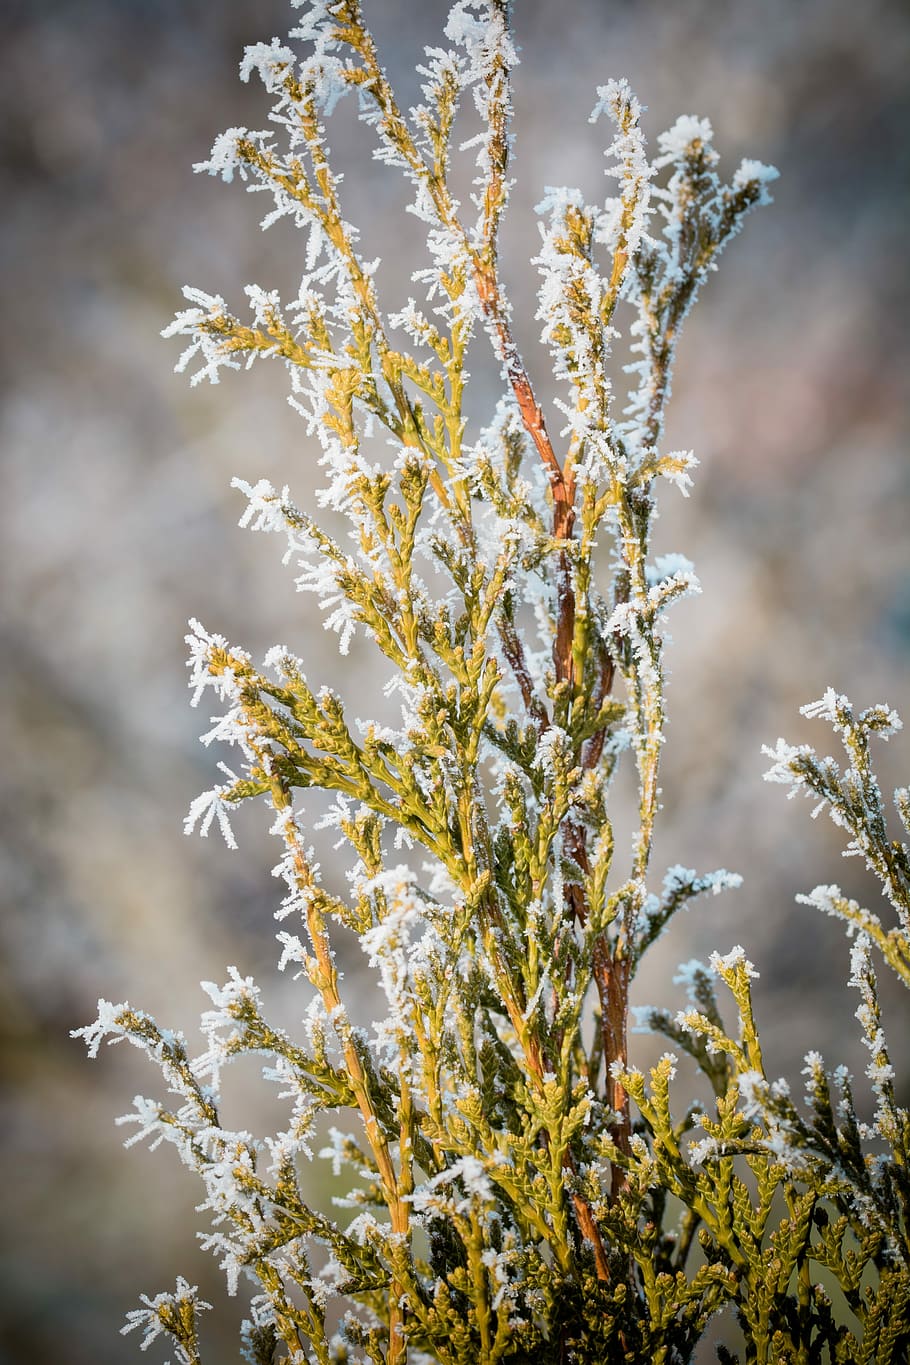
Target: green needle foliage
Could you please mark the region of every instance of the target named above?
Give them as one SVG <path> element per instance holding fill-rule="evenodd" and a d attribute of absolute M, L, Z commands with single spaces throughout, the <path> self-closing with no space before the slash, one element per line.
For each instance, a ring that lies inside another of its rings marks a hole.
<path fill-rule="evenodd" d="M 724 180 L 707 121 L 683 116 L 647 158 L 638 102 L 624 81 L 601 87 L 592 121 L 607 120 L 612 196 L 592 207 L 575 190 L 549 189 L 543 202 L 538 319 L 561 394 L 562 431 L 553 437 L 516 344 L 499 265 L 498 236 L 510 189 L 510 79 L 516 59 L 508 0 L 459 0 L 422 70 L 424 103 L 400 110 L 357 0 L 307 0 L 290 40 L 248 48 L 240 75 L 258 74 L 274 102 L 268 131 L 227 130 L 199 170 L 242 180 L 274 201 L 263 226 L 288 215 L 307 236 L 306 269 L 296 300 L 250 286 L 251 322 L 197 290 L 166 333 L 190 338 L 177 369 L 199 362 L 193 383 L 260 358 L 280 358 L 326 474 L 319 502 L 349 523 L 345 542 L 267 483 L 234 481 L 248 502 L 240 524 L 281 535 L 301 589 L 315 593 L 343 653 L 356 633 L 380 651 L 400 724 L 351 719 L 336 692 L 311 685 L 298 658 L 279 646 L 261 664 L 194 621 L 188 638 L 194 704 L 211 690 L 224 709 L 205 739 L 236 745 L 240 769 L 192 805 L 187 830 L 218 824 L 232 847 L 231 815 L 246 800 L 264 800 L 280 845 L 282 957 L 306 982 L 303 1027 L 295 1038 L 269 1025 L 252 979 L 207 985 L 206 1051 L 191 1058 L 185 1040 L 131 1007 L 101 1002 L 98 1022 L 80 1031 L 94 1056 L 103 1038 L 143 1048 L 162 1071 L 171 1101 L 136 1099 L 131 1140 L 169 1141 L 204 1184 L 210 1246 L 235 1290 L 253 1285 L 242 1348 L 248 1362 L 474 1365 L 478 1362 L 688 1362 L 714 1315 L 728 1308 L 743 1326 L 742 1362 L 901 1362 L 910 1350 L 910 1117 L 899 1105 L 877 1005 L 873 947 L 910 987 L 910 862 L 906 846 L 889 840 L 868 744 L 900 723 L 884 706 L 857 715 L 831 691 L 809 713 L 827 718 L 845 743 L 849 767 L 779 742 L 770 777 L 812 794 L 847 832 L 897 912 L 893 926 L 826 886 L 806 899 L 847 922 L 876 1111 L 871 1125 L 856 1118 L 849 1077 L 808 1054 L 805 1105 L 766 1075 L 749 992 L 754 971 L 741 948 L 684 969 L 691 1007 L 647 1017 L 703 1073 L 712 1104 L 675 1105 L 671 1051 L 645 1077 L 628 1058 L 629 990 L 644 954 L 682 905 L 740 880 L 674 866 L 653 887 L 652 848 L 665 715 L 661 623 L 672 602 L 698 586 L 681 556 L 650 560 L 650 531 L 663 484 L 688 493 L 693 456 L 663 449 L 664 416 L 680 329 L 701 285 L 776 173 L 750 160 Z M 428 248 L 411 297 L 389 312 L 344 209 L 325 124 L 341 98 L 352 96 L 379 160 L 406 179 Z M 221 1123 L 221 1072 L 244 1054 L 257 1055 L 288 1105 L 287 1128 L 263 1141 Z M 185 1281 L 131 1313 L 127 1328 L 170 1339 L 183 1365 L 200 1362 L 197 1294 Z M 349 1017 L 334 945 L 357 935 L 386 1005 L 370 1032 Z M 308 842 L 307 791 L 329 791 L 350 894 L 326 887 Z M 464 413 L 468 350 L 491 346 L 502 368 L 502 396 L 486 424 L 473 431 Z M 302 1163 L 322 1158 L 351 1181 L 339 1213 L 309 1207 L 301 1188 Z M 614 845 L 610 784 L 624 763 L 637 775 L 638 823 L 630 847 Z M 477 159 L 470 204 L 456 200 L 449 164 L 460 146 Z M 721 983 L 738 1022 L 728 1032 L 714 994 Z M 632 365 L 610 366 L 617 337 L 631 344 Z M 897 812 L 910 827 L 910 794 L 897 792 Z M 609 547 L 609 570 L 595 569 L 595 546 Z"/>

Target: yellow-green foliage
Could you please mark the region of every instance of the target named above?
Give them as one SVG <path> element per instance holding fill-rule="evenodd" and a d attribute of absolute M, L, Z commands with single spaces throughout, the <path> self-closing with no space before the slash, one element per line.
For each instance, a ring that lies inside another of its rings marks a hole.
<path fill-rule="evenodd" d="M 306 271 L 295 301 L 251 285 L 249 326 L 221 299 L 194 290 L 168 333 L 190 337 L 178 369 L 200 358 L 194 381 L 260 358 L 280 359 L 326 474 L 321 503 L 348 519 L 349 540 L 337 539 L 268 482 L 235 482 L 248 501 L 241 524 L 279 534 L 345 651 L 354 633 L 372 642 L 402 715 L 398 726 L 350 719 L 340 695 L 309 683 L 300 660 L 278 647 L 261 664 L 194 621 L 188 638 L 194 704 L 211 689 L 224 708 L 205 740 L 236 745 L 241 770 L 192 805 L 187 830 L 218 825 L 233 847 L 232 814 L 247 800 L 265 801 L 282 851 L 282 958 L 303 976 L 304 1020 L 296 1038 L 267 1024 L 256 985 L 234 971 L 225 986 L 210 985 L 202 1056 L 140 1011 L 103 1002 L 86 1043 L 128 1040 L 158 1063 L 175 1103 L 136 1099 L 134 1137 L 170 1142 L 205 1185 L 206 1242 L 220 1259 L 231 1289 L 254 1287 L 243 1347 L 250 1362 L 518 1363 L 689 1361 L 714 1314 L 730 1308 L 742 1324 L 744 1362 L 903 1361 L 909 1348 L 908 1113 L 899 1107 L 878 1012 L 870 945 L 910 984 L 910 867 L 906 847 L 889 840 L 867 740 L 898 722 L 881 706 L 857 716 L 831 692 L 809 713 L 826 715 L 846 743 L 848 770 L 780 742 L 770 776 L 810 790 L 848 832 L 899 913 L 893 928 L 826 886 L 808 899 L 856 929 L 852 973 L 878 1106 L 872 1126 L 857 1122 L 848 1079 L 809 1054 L 805 1106 L 765 1075 L 742 948 L 686 970 L 691 1007 L 675 1017 L 653 1010 L 649 1022 L 695 1060 L 715 1096 L 708 1110 L 671 1100 L 677 1057 L 668 1052 L 646 1078 L 631 1063 L 627 1042 L 630 986 L 644 953 L 683 904 L 739 878 L 674 866 L 653 887 L 652 850 L 664 721 L 662 617 L 697 582 L 680 555 L 650 561 L 650 533 L 660 487 L 689 491 L 692 455 L 663 449 L 664 414 L 680 328 L 707 274 L 751 207 L 767 202 L 772 170 L 749 160 L 724 182 L 707 121 L 682 117 L 647 158 L 637 99 L 622 80 L 599 89 L 595 117 L 609 120 L 612 196 L 592 207 L 574 190 L 549 190 L 541 206 L 539 318 L 566 425 L 554 438 L 516 343 L 499 267 L 498 234 L 510 187 L 510 73 L 516 62 L 508 0 L 458 0 L 422 74 L 424 104 L 399 110 L 357 0 L 311 0 L 290 39 L 248 49 L 240 74 L 258 73 L 274 101 L 270 131 L 228 130 L 199 169 L 248 181 L 307 234 Z M 389 309 L 345 213 L 324 124 L 341 98 L 352 96 L 379 158 L 405 177 L 428 243 L 414 298 Z M 242 1054 L 257 1054 L 290 1107 L 286 1129 L 263 1142 L 220 1121 L 220 1072 Z M 128 1327 L 169 1338 L 184 1365 L 200 1362 L 196 1293 L 185 1281 L 131 1313 Z M 360 937 L 386 1011 L 370 1033 L 351 1022 L 334 953 L 335 924 Z M 325 887 L 308 843 L 307 791 L 329 791 L 350 895 Z M 502 397 L 486 424 L 472 431 L 464 407 L 469 348 L 491 347 L 502 368 Z M 301 1192 L 300 1163 L 322 1157 L 350 1176 L 349 1214 L 309 1208 Z M 458 204 L 449 178 L 466 96 L 479 116 L 473 206 Z M 639 821 L 629 848 L 615 843 L 610 817 L 611 780 L 622 763 L 636 773 Z M 714 998 L 716 980 L 731 994 L 739 1025 L 729 1033 Z M 341 1124 L 326 1150 L 310 1150 L 322 1114 Z M 611 366 L 612 343 L 625 332 L 634 364 Z M 595 569 L 596 544 L 613 547 L 606 583 Z"/>

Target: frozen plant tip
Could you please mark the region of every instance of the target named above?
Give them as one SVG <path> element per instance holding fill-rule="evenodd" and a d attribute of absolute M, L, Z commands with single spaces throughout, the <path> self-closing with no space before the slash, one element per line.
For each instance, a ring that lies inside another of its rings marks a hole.
<path fill-rule="evenodd" d="M 630 992 L 645 951 L 692 899 L 739 885 L 734 873 L 651 867 L 665 729 L 664 615 L 699 583 L 682 555 L 652 557 L 651 533 L 664 483 L 688 496 L 695 456 L 664 448 L 665 415 L 681 328 L 703 284 L 752 208 L 767 203 L 774 170 L 750 159 L 724 178 L 708 120 L 683 116 L 647 155 L 640 103 L 624 80 L 602 85 L 591 122 L 607 125 L 607 196 L 590 205 L 576 188 L 546 187 L 540 202 L 537 322 L 559 396 L 552 421 L 516 343 L 499 261 L 499 233 L 512 182 L 511 83 L 517 55 L 508 0 L 459 0 L 420 69 L 422 103 L 400 108 L 357 0 L 301 0 L 291 37 L 247 49 L 240 76 L 259 78 L 274 103 L 265 130 L 228 129 L 198 169 L 267 196 L 265 228 L 286 217 L 305 234 L 305 273 L 293 300 L 253 284 L 245 321 L 223 298 L 194 289 L 166 333 L 188 343 L 176 366 L 197 382 L 260 360 L 280 361 L 324 474 L 315 504 L 349 525 L 340 537 L 265 480 L 233 482 L 245 499 L 240 526 L 278 535 L 301 589 L 314 594 L 343 654 L 357 638 L 375 649 L 397 717 L 352 719 L 340 694 L 312 683 L 290 649 L 274 647 L 262 663 L 194 620 L 187 638 L 193 704 L 212 697 L 218 710 L 203 741 L 234 746 L 238 771 L 191 804 L 187 832 L 218 826 L 231 847 L 243 803 L 264 800 L 280 850 L 282 962 L 303 981 L 299 1037 L 268 1024 L 257 986 L 234 969 L 223 988 L 209 983 L 201 1056 L 138 1010 L 101 1003 L 98 1022 L 80 1031 L 90 1048 L 127 1038 L 161 1068 L 175 1105 L 137 1098 L 133 1137 L 171 1143 L 204 1184 L 205 1244 L 220 1260 L 231 1292 L 252 1288 L 242 1350 L 254 1365 L 368 1362 L 378 1365 L 690 1361 L 713 1315 L 729 1308 L 743 1327 L 743 1361 L 899 1361 L 908 1339 L 908 1135 L 877 1010 L 869 942 L 907 979 L 907 849 L 888 840 L 866 739 L 896 724 L 881 707 L 857 716 L 832 692 L 821 705 L 851 754 L 848 772 L 782 744 L 771 775 L 815 792 L 883 883 L 899 914 L 893 931 L 823 887 L 813 898 L 862 928 L 853 969 L 877 1110 L 872 1127 L 858 1125 L 847 1079 L 811 1055 L 806 1113 L 766 1073 L 752 1009 L 753 967 L 740 947 L 684 969 L 690 1008 L 644 1016 L 674 1043 L 646 1076 L 628 1056 Z M 345 210 L 341 173 L 327 143 L 327 119 L 350 96 L 378 161 L 403 178 L 427 243 L 410 298 L 389 302 Z M 222 1124 L 220 1088 L 226 1067 L 253 1053 L 289 1108 L 286 1128 L 266 1140 Z M 180 1280 L 177 1295 L 146 1299 L 129 1324 L 172 1339 L 183 1361 L 198 1361 L 194 1293 Z M 383 1002 L 369 1031 L 351 1021 L 334 952 L 340 930 L 358 937 Z M 335 830 L 347 895 L 324 884 L 310 846 L 309 789 L 333 794 L 319 825 Z M 468 422 L 465 401 L 470 351 L 493 354 L 503 382 L 485 423 Z M 332 1214 L 308 1204 L 300 1172 L 316 1153 L 351 1182 Z M 701 1069 L 714 1100 L 674 1115 L 670 1094 L 684 1053 Z M 610 788 L 623 764 L 638 787 L 632 840 L 614 839 Z M 469 203 L 457 200 L 451 166 L 467 153 L 474 161 Z M 738 1022 L 728 1030 L 714 993 L 721 985 Z"/>
<path fill-rule="evenodd" d="M 145 1331 L 139 1347 L 145 1351 L 160 1334 L 168 1337 L 177 1347 L 177 1359 L 181 1365 L 198 1365 L 200 1360 L 197 1331 L 197 1313 L 211 1309 L 211 1305 L 197 1298 L 198 1289 L 179 1276 L 174 1294 L 162 1293 L 151 1299 L 144 1295 L 140 1298 L 144 1308 L 131 1311 L 127 1316 L 127 1323 L 122 1330 L 123 1335 L 140 1328 Z"/>

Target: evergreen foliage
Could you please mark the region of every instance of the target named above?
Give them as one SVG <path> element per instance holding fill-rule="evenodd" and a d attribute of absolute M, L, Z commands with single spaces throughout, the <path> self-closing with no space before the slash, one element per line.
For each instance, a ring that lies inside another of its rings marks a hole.
<path fill-rule="evenodd" d="M 890 837 L 868 747 L 900 724 L 885 706 L 857 713 L 832 691 L 805 713 L 829 720 L 846 748 L 848 767 L 779 741 L 768 777 L 812 796 L 842 826 L 896 911 L 892 925 L 825 885 L 804 899 L 846 921 L 876 1114 L 869 1125 L 857 1119 L 849 1076 L 808 1054 L 804 1103 L 766 1075 L 750 997 L 754 970 L 741 948 L 682 970 L 691 1005 L 679 1014 L 650 1010 L 646 1021 L 695 1062 L 714 1098 L 708 1107 L 671 1100 L 678 1055 L 668 1051 L 646 1077 L 628 1058 L 629 989 L 644 954 L 682 905 L 740 879 L 673 866 L 655 885 L 651 857 L 665 719 L 662 622 L 672 602 L 699 587 L 683 557 L 649 558 L 656 499 L 665 482 L 688 495 L 694 456 L 663 450 L 664 417 L 680 330 L 702 284 L 776 173 L 750 160 L 724 180 L 707 121 L 683 116 L 647 157 L 638 101 L 622 80 L 600 88 L 592 121 L 607 120 L 612 196 L 592 207 L 575 190 L 549 189 L 542 203 L 538 321 L 562 395 L 563 430 L 553 438 L 516 344 L 498 260 L 498 233 L 510 190 L 510 74 L 516 62 L 508 0 L 458 0 L 422 71 L 424 103 L 400 110 L 356 0 L 296 0 L 302 12 L 289 40 L 248 48 L 240 75 L 257 74 L 275 102 L 267 131 L 227 130 L 200 168 L 273 198 L 264 226 L 288 215 L 307 235 L 306 272 L 293 302 L 251 285 L 249 322 L 197 289 L 166 333 L 190 338 L 177 369 L 197 364 L 193 383 L 260 358 L 280 358 L 326 474 L 320 502 L 349 521 L 347 544 L 266 482 L 234 482 L 247 501 L 241 525 L 278 534 L 343 650 L 361 633 L 385 656 L 400 725 L 352 720 L 336 692 L 310 684 L 301 661 L 279 646 L 262 663 L 194 621 L 188 639 L 194 704 L 213 692 L 222 709 L 204 740 L 236 745 L 240 770 L 193 803 L 186 829 L 218 827 L 233 847 L 232 815 L 244 801 L 263 799 L 282 849 L 281 960 L 309 983 L 301 1036 L 292 1037 L 268 1024 L 256 985 L 233 969 L 225 986 L 208 983 L 202 1055 L 138 1009 L 101 1001 L 97 1022 L 80 1031 L 94 1056 L 103 1040 L 141 1047 L 162 1072 L 172 1101 L 136 1098 L 130 1141 L 170 1142 L 205 1185 L 206 1243 L 219 1258 L 231 1289 L 254 1286 L 242 1347 L 248 1362 L 405 1364 L 691 1361 L 713 1315 L 729 1308 L 743 1326 L 742 1362 L 902 1362 L 910 1350 L 910 1115 L 899 1104 L 878 1008 L 873 948 L 910 987 L 910 856 Z M 429 248 L 415 298 L 389 312 L 344 211 L 324 125 L 341 98 L 352 95 L 380 160 L 406 178 Z M 244 1054 L 255 1054 L 289 1106 L 286 1129 L 263 1141 L 223 1126 L 219 1113 L 221 1071 Z M 175 1293 L 144 1299 L 126 1327 L 169 1338 L 183 1365 L 200 1363 L 196 1291 L 179 1279 Z M 359 937 L 387 1006 L 370 1033 L 350 1020 L 334 955 L 333 928 Z M 349 896 L 327 889 L 308 843 L 307 790 L 334 793 L 330 819 L 351 855 Z M 464 410 L 468 347 L 491 345 L 502 367 L 503 396 L 484 429 L 471 431 Z M 301 1162 L 324 1159 L 351 1180 L 345 1215 L 309 1207 L 301 1191 Z M 637 774 L 638 824 L 630 848 L 614 845 L 610 785 L 623 763 Z M 460 205 L 451 186 L 450 157 L 468 146 L 477 160 L 472 202 Z M 470 100 L 481 132 L 460 147 L 459 105 Z M 610 368 L 617 337 L 630 339 L 634 363 Z M 339 1122 L 326 1149 L 313 1142 L 325 1114 Z M 596 545 L 611 547 L 608 582 L 595 573 Z M 897 791 L 897 813 L 910 831 L 910 793 Z"/>

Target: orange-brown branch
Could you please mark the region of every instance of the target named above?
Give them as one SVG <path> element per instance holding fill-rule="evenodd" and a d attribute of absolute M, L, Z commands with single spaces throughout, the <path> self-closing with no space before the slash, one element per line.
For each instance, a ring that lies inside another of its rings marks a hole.
<path fill-rule="evenodd" d="M 620 1081 L 610 1072 L 614 1062 L 625 1065 L 628 1055 L 628 1016 L 630 979 L 629 962 L 617 952 L 611 954 L 604 938 L 595 946 L 594 974 L 600 1002 L 607 1098 L 617 1117 L 611 1131 L 614 1142 L 623 1156 L 630 1153 L 631 1123 L 629 1101 Z M 619 1164 L 613 1164 L 611 1195 L 614 1201 L 626 1186 L 626 1175 Z"/>
<path fill-rule="evenodd" d="M 563 469 L 554 451 L 546 426 L 545 418 L 513 338 L 495 273 L 481 261 L 474 258 L 475 281 L 482 307 L 495 339 L 497 349 L 516 400 L 524 427 L 534 444 L 548 474 L 553 497 L 553 536 L 558 542 L 571 539 L 575 521 L 575 480 L 571 468 Z M 557 681 L 574 682 L 572 647 L 575 625 L 575 598 L 571 580 L 571 568 L 568 555 L 564 549 L 558 559 L 558 612 L 556 638 L 554 644 L 554 664 Z"/>
<path fill-rule="evenodd" d="M 565 542 L 572 537 L 576 515 L 574 474 L 571 467 L 564 470 L 555 454 L 543 414 L 513 338 L 494 271 L 475 256 L 474 267 L 478 295 L 521 415 L 522 422 L 548 473 L 553 499 L 553 539 Z M 604 1038 L 608 1061 L 617 1058 L 625 1061 L 626 1016 L 628 1005 L 628 984 L 622 971 L 615 974 L 605 939 L 599 945 L 600 974 L 595 965 L 604 1021 Z M 558 605 L 553 657 L 557 680 L 575 684 L 572 647 L 575 628 L 576 608 L 569 555 L 564 548 L 559 552 L 557 582 Z M 585 1198 L 576 1194 L 571 1197 L 580 1229 L 593 1248 L 598 1278 L 607 1283 L 611 1278 L 605 1247 L 597 1223 Z M 620 1150 L 628 1151 L 628 1103 L 620 1086 L 609 1077 L 611 1105 L 623 1116 L 614 1132 Z M 583 872 L 588 865 L 585 828 L 572 822 L 567 831 L 569 852 Z M 583 923 L 587 913 L 581 886 L 570 887 L 568 897 L 573 916 Z M 513 648 L 510 660 L 531 715 L 529 679 L 522 677 L 521 659 Z M 612 660 L 606 659 L 599 686 L 605 698 L 613 682 Z M 624 1178 L 618 1168 L 613 1173 L 613 1198 L 622 1186 Z M 595 764 L 602 749 L 602 742 L 588 749 Z M 510 639 L 508 630 L 503 638 L 507 656 L 517 637 Z M 566 1154 L 566 1169 L 575 1170 L 571 1154 Z M 611 978 L 620 989 L 610 990 Z"/>

